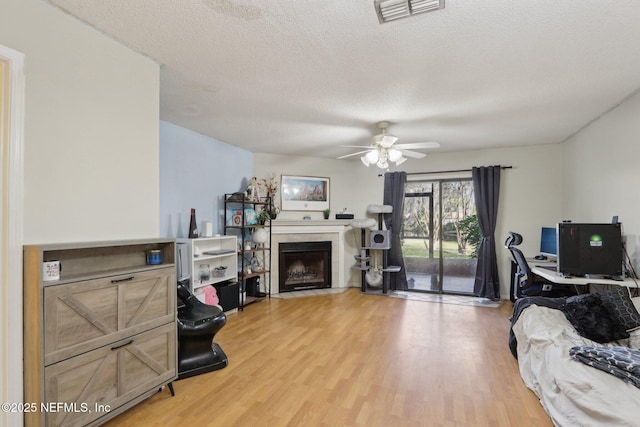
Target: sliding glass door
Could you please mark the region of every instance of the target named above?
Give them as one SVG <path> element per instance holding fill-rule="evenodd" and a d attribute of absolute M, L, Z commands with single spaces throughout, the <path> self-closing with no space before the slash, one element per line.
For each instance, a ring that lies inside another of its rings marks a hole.
<path fill-rule="evenodd" d="M 406 183 L 401 239 L 409 291 L 465 294 L 472 295 L 477 261 L 476 248 L 480 238 L 475 211 L 475 203 L 471 179 L 452 179 L 450 180 L 412 181 Z"/>
<path fill-rule="evenodd" d="M 437 200 L 439 194 L 438 187 L 432 182 L 413 182 L 406 184 L 403 217 L 403 223 L 401 231 L 401 242 L 409 290 L 434 291 L 440 292 L 441 274 L 440 245 L 439 232 L 437 211 L 433 211 L 435 207 L 434 196 Z"/>

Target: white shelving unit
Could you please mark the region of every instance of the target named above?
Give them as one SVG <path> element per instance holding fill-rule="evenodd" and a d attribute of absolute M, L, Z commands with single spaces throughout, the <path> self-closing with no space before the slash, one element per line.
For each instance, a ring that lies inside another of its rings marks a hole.
<path fill-rule="evenodd" d="M 204 302 L 204 287 L 230 280 L 237 281 L 238 274 L 237 270 L 238 260 L 237 238 L 233 236 L 216 236 L 214 237 L 204 237 L 193 239 L 177 239 L 178 256 L 186 255 L 186 260 L 178 259 L 179 270 L 186 267 L 187 271 L 178 271 L 178 277 L 183 278 L 187 276 L 191 277 L 190 286 L 191 290 L 200 300 Z"/>

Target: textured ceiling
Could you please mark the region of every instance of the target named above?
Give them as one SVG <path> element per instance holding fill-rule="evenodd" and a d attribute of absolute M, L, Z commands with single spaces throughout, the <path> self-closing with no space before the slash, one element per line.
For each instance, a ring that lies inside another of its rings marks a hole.
<path fill-rule="evenodd" d="M 448 151 L 561 142 L 640 88 L 640 0 L 560 0 L 447 0 L 444 9 L 380 25 L 371 0 L 46 0 L 135 50 L 161 63 L 160 118 L 219 140 L 255 152 L 336 157 L 351 152 L 339 145 L 367 144 L 378 120 L 392 121 L 389 132 L 399 137 L 399 143 L 438 141 L 442 147 L 425 151 Z"/>

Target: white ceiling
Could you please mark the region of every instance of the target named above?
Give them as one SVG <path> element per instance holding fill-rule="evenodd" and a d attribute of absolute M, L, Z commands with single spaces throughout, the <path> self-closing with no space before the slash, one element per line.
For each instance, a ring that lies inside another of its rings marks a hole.
<path fill-rule="evenodd" d="M 161 64 L 160 119 L 254 152 L 335 157 L 354 151 L 339 145 L 367 144 L 378 120 L 391 120 L 390 133 L 399 137 L 399 143 L 438 141 L 442 147 L 425 151 L 440 152 L 497 147 L 561 142 L 635 92 L 640 86 L 640 0 L 447 0 L 444 9 L 380 25 L 371 0 L 47 0 L 138 52 L 144 53 Z"/>

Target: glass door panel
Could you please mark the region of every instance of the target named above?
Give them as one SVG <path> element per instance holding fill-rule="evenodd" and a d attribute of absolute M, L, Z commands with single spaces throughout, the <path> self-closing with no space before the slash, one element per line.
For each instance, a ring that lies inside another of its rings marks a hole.
<path fill-rule="evenodd" d="M 442 191 L 442 240 L 443 274 L 444 278 L 442 290 L 446 293 L 454 293 L 473 294 L 477 259 L 474 243 L 479 240 L 479 232 L 477 224 L 473 187 L 471 180 L 457 180 L 455 181 L 445 181 L 441 183 Z"/>
<path fill-rule="evenodd" d="M 475 249 L 479 240 L 472 181 L 466 179 L 407 182 L 405 189 L 405 198 L 401 239 L 409 290 L 442 293 L 473 294 L 475 271 L 477 261 Z"/>
<path fill-rule="evenodd" d="M 408 286 L 409 290 L 440 292 L 441 274 L 440 248 L 438 234 L 436 207 L 438 188 L 431 182 L 420 182 L 418 183 L 407 183 L 404 206 L 401 239 Z"/>

